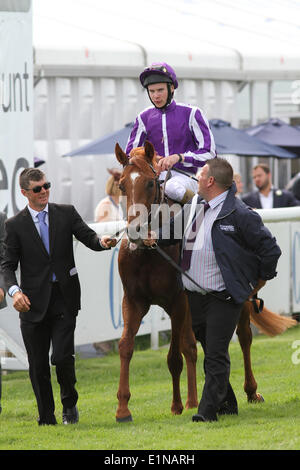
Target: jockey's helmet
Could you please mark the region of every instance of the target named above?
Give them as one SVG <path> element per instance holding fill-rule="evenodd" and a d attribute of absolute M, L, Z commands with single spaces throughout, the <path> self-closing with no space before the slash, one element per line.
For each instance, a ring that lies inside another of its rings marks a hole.
<path fill-rule="evenodd" d="M 151 84 L 162 83 L 169 83 L 174 85 L 174 89 L 178 88 L 178 83 L 176 75 L 174 70 L 171 66 L 166 63 L 162 62 L 158 62 L 156 63 L 152 63 L 149 67 L 145 68 L 143 72 L 141 73 L 139 78 L 141 83 L 144 88 Z"/>

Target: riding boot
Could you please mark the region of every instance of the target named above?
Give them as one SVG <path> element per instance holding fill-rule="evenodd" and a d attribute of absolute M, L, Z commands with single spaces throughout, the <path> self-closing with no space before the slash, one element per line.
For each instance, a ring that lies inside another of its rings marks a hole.
<path fill-rule="evenodd" d="M 184 205 L 185 204 L 193 198 L 195 194 L 192 190 L 188 189 L 185 193 L 183 197 L 180 202 L 180 204 Z"/>

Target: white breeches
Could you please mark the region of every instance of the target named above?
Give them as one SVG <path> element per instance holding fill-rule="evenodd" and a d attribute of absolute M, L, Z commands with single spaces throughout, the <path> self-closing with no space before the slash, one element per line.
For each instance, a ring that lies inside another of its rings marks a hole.
<path fill-rule="evenodd" d="M 171 175 L 172 175 L 166 183 L 165 190 L 165 194 L 174 201 L 181 202 L 187 190 L 191 190 L 196 194 L 198 190 L 198 183 L 193 179 L 189 177 L 171 170 Z M 167 172 L 165 171 L 160 174 L 159 180 L 163 180 L 166 178 Z M 195 175 L 192 176 L 196 177 Z"/>

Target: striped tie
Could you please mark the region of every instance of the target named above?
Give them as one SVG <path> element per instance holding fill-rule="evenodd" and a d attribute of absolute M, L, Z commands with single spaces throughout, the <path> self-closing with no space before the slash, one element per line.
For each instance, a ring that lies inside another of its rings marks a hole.
<path fill-rule="evenodd" d="M 194 218 L 194 219 L 191 231 L 190 230 L 190 235 L 186 241 L 185 246 L 189 246 L 189 249 L 183 249 L 183 252 L 181 262 L 181 266 L 184 271 L 188 271 L 190 267 L 192 254 L 193 250 L 193 246 L 195 242 L 197 235 L 197 233 L 195 233 L 197 220 L 197 216 L 200 214 L 196 214 Z M 204 203 L 204 215 L 208 208 L 210 207 L 208 203 Z"/>

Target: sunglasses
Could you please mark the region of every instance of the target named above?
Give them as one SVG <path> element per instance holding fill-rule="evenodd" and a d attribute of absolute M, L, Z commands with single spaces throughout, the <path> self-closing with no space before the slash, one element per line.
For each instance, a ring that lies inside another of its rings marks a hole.
<path fill-rule="evenodd" d="M 51 183 L 49 182 L 47 182 L 40 186 L 41 185 L 39 185 L 32 188 L 26 189 L 28 191 L 32 190 L 34 193 L 38 193 L 41 192 L 41 191 L 43 187 L 46 191 L 47 190 L 51 187 Z"/>

